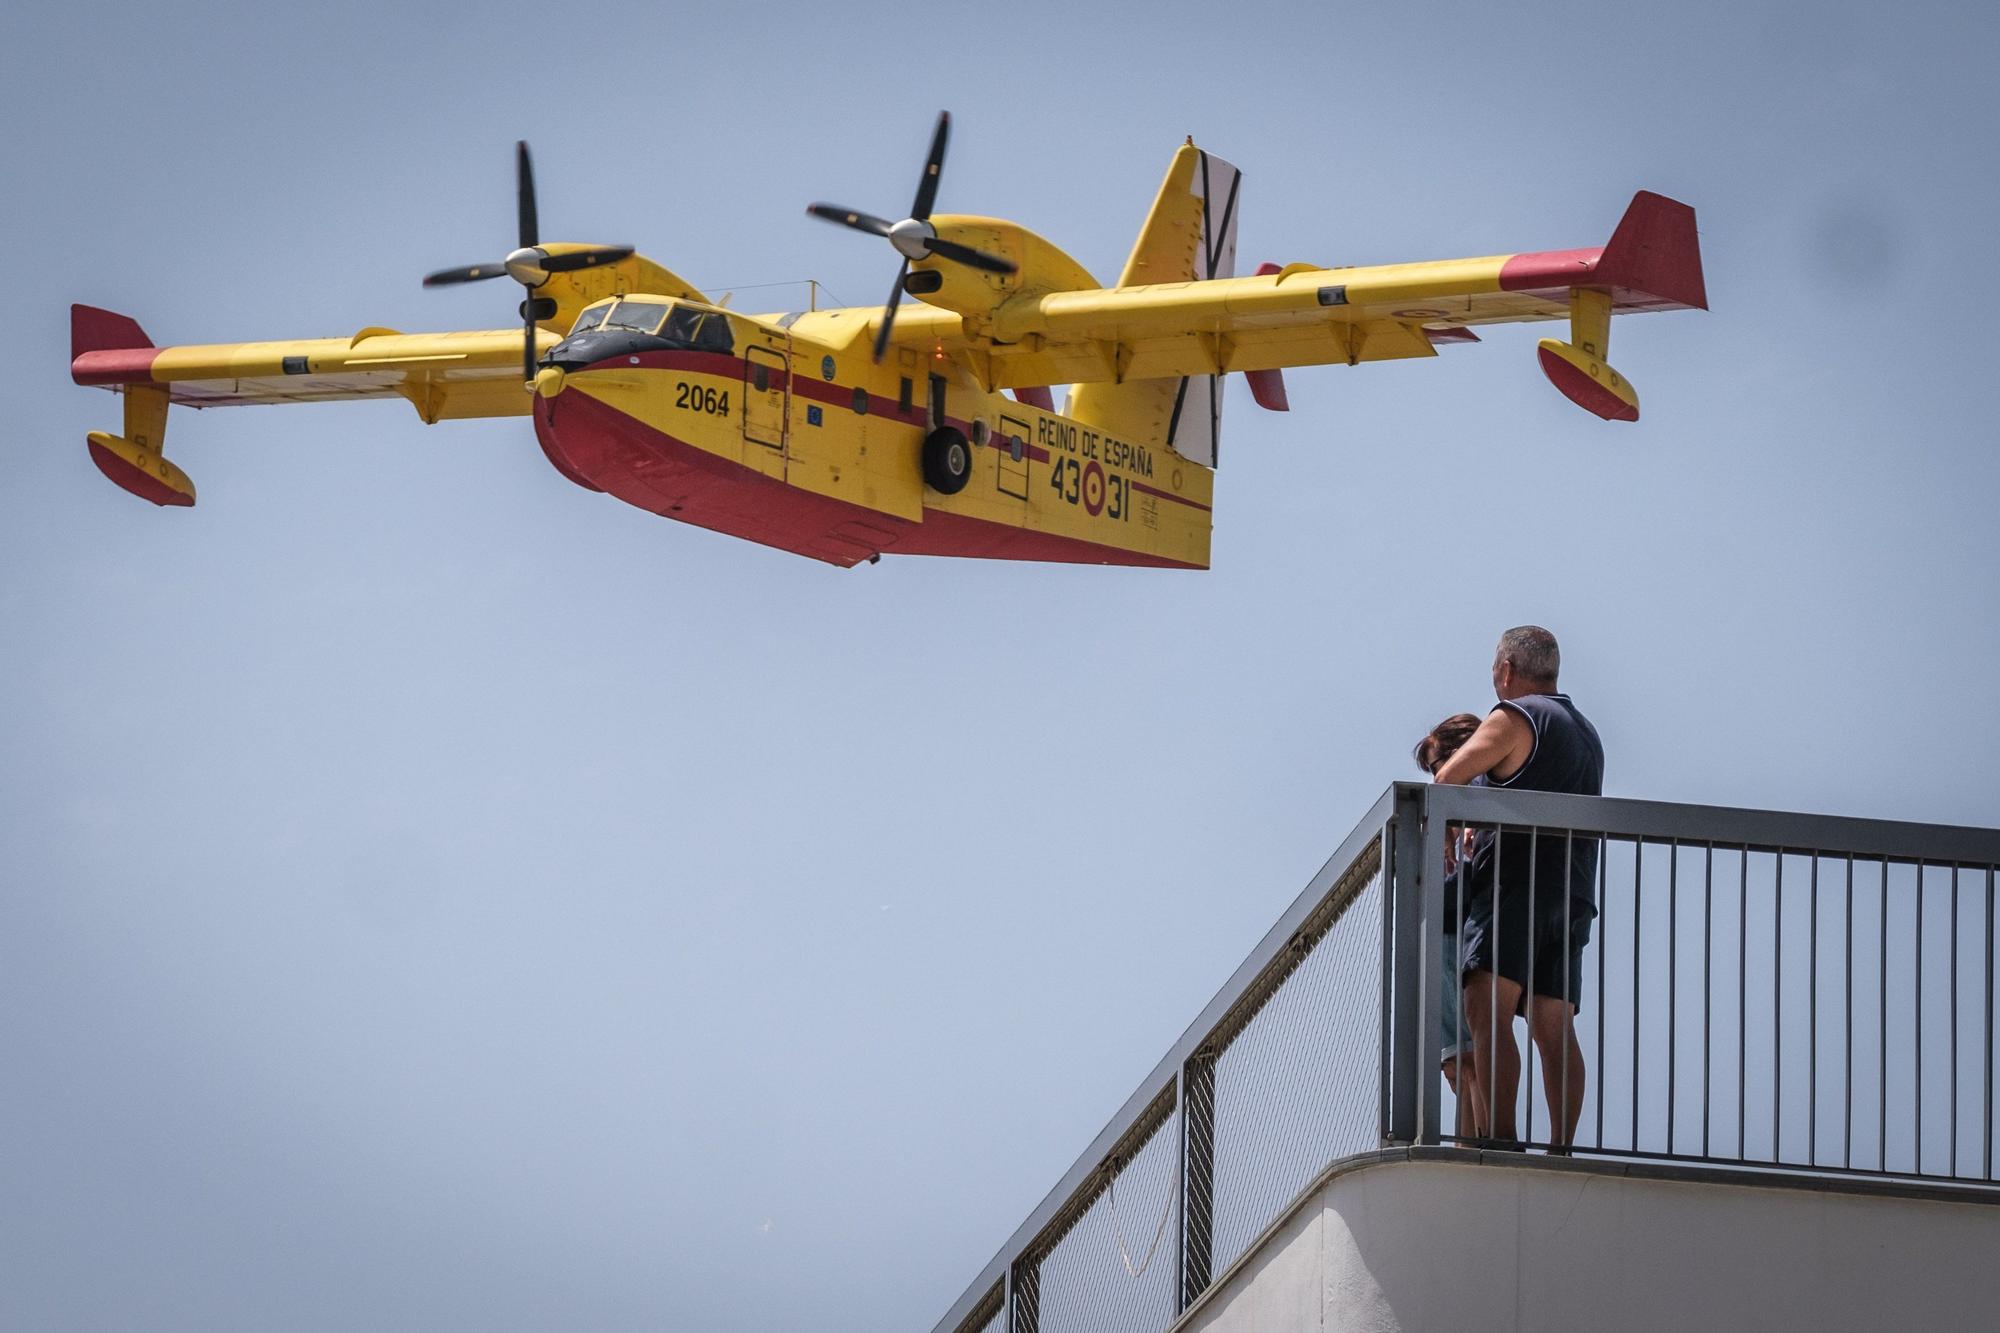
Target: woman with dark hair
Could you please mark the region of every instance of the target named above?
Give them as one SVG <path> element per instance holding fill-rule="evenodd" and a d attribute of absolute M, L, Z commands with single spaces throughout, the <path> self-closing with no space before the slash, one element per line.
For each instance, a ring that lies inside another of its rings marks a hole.
<path fill-rule="evenodd" d="M 1413 756 L 1425 774 L 1432 774 L 1457 752 L 1480 726 L 1482 719 L 1470 713 L 1460 713 L 1451 716 L 1438 724 L 1419 741 L 1413 752 Z"/>
<path fill-rule="evenodd" d="M 1472 1060 L 1470 1035 L 1464 1030 L 1462 993 L 1457 965 L 1456 910 L 1447 904 L 1440 972 L 1441 1030 L 1441 1069 L 1456 1098 L 1459 1138 L 1485 1138 L 1484 1116 L 1486 1099 L 1479 1093 Z M 1468 741 L 1481 724 L 1481 718 L 1468 713 L 1453 714 L 1433 728 L 1414 747 L 1413 756 L 1424 773 L 1433 775 Z M 1448 888 L 1457 887 L 1452 877 L 1459 851 L 1455 837 L 1446 839 Z"/>

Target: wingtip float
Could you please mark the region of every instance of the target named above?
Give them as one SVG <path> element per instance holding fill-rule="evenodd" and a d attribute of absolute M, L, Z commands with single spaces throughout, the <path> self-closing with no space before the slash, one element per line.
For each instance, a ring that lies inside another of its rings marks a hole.
<path fill-rule="evenodd" d="M 1638 193 L 1604 247 L 1367 267 L 1263 264 L 1252 276 L 1233 276 L 1241 173 L 1190 143 L 1177 149 L 1117 285 L 1105 287 L 1053 243 L 1006 219 L 934 212 L 949 123 L 940 118 L 910 217 L 899 223 L 823 204 L 812 215 L 886 240 L 898 251 L 899 278 L 884 307 L 745 314 L 722 308 L 668 269 L 625 246 L 542 243 L 525 145 L 517 150 L 518 246 L 502 260 L 431 274 L 432 287 L 507 275 L 525 290 L 514 328 L 409 335 L 372 327 L 345 338 L 158 348 L 130 318 L 82 304 L 72 314 L 72 377 L 125 394 L 123 434 L 90 433 L 90 458 L 115 484 L 157 505 L 193 505 L 195 486 L 162 450 L 168 408 L 400 396 L 425 420 L 528 415 L 545 455 L 568 480 L 657 514 L 845 567 L 892 553 L 1186 568 L 1207 567 L 1224 377 L 1240 371 L 1260 408 L 1289 410 L 1283 369 L 1430 356 L 1494 323 L 1569 320 L 1569 337 L 1539 342 L 1543 372 L 1570 401 L 1607 420 L 1637 420 L 1638 394 L 1606 358 L 1614 314 L 1708 307 L 1693 209 L 1652 192 Z M 1059 414 L 1048 385 L 1072 386 Z"/>

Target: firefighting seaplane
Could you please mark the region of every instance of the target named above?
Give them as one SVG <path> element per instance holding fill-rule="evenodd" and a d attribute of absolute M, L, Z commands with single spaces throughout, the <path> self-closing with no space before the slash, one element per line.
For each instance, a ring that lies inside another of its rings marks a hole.
<path fill-rule="evenodd" d="M 950 127 L 940 116 L 909 215 L 898 221 L 821 203 L 810 214 L 886 241 L 900 264 L 886 305 L 749 316 L 726 308 L 632 247 L 541 242 L 528 146 L 517 145 L 518 247 L 502 260 L 433 272 L 427 286 L 508 277 L 525 289 L 520 329 L 413 334 L 371 326 L 345 338 L 156 348 L 133 319 L 86 305 L 72 307 L 72 378 L 124 394 L 124 433 L 89 433 L 90 458 L 118 486 L 158 505 L 193 505 L 195 485 L 162 451 L 169 408 L 400 397 L 425 421 L 528 415 L 550 464 L 572 482 L 667 517 L 845 567 L 889 553 L 1205 569 L 1225 376 L 1241 371 L 1261 408 L 1286 410 L 1283 368 L 1436 356 L 1441 345 L 1476 342 L 1481 324 L 1568 319 L 1569 338 L 1539 341 L 1540 367 L 1569 400 L 1609 421 L 1637 419 L 1637 393 L 1606 359 L 1613 314 L 1707 306 L 1693 209 L 1653 193 L 1637 194 L 1605 246 L 1360 268 L 1264 264 L 1253 276 L 1234 276 L 1240 172 L 1189 142 L 1177 149 L 1116 286 L 1104 287 L 1052 242 L 1002 218 L 934 213 Z M 1052 385 L 1070 385 L 1061 413 L 1053 409 Z"/>

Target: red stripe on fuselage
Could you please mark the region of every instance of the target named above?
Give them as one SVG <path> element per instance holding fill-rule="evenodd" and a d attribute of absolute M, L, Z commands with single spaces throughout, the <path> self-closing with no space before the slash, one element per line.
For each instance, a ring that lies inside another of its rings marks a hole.
<path fill-rule="evenodd" d="M 794 396 L 852 412 L 857 388 L 866 394 L 867 414 L 919 428 L 928 423 L 928 409 L 914 405 L 905 411 L 898 400 L 864 390 L 862 385 L 849 386 L 767 366 L 771 389 L 789 389 Z M 752 365 L 742 358 L 715 353 L 659 350 L 605 361 L 583 368 L 587 370 L 627 367 L 676 370 L 748 380 Z M 1051 454 L 1043 447 L 1023 441 L 1026 457 L 1046 464 Z M 968 419 L 946 417 L 945 423 L 971 438 L 973 423 Z M 996 431 L 989 434 L 987 448 L 1007 449 L 1003 436 Z"/>
<path fill-rule="evenodd" d="M 753 365 L 744 358 L 720 353 L 684 351 L 655 351 L 595 363 L 584 370 L 630 367 L 677 370 L 714 375 L 748 382 Z M 771 389 L 788 390 L 795 396 L 852 411 L 856 386 L 844 386 L 765 364 Z M 904 411 L 898 401 L 871 392 L 867 394 L 868 414 L 920 427 L 927 421 L 927 411 L 915 405 Z"/>
<path fill-rule="evenodd" d="M 1134 480 L 1130 483 L 1133 489 L 1139 492 L 1162 498 L 1205 512 L 1212 512 L 1211 506 Z"/>

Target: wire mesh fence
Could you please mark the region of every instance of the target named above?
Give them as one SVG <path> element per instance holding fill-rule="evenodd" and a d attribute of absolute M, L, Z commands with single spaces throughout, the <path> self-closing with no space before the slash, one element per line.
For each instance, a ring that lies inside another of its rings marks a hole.
<path fill-rule="evenodd" d="M 1390 800 L 1386 793 L 1177 1044 L 940 1324 L 940 1333 L 1039 1333 L 1063 1330 L 1145 1333 L 1166 1328 L 1322 1168 L 1343 1155 L 1380 1145 L 1381 1131 L 1386 883 L 1382 871 Z"/>
<path fill-rule="evenodd" d="M 1213 1267 L 1218 1272 L 1236 1259 L 1259 1233 L 1333 1160 L 1380 1146 L 1382 883 L 1378 873 L 1311 947 L 1261 1008 L 1222 1049 L 1216 1061 L 1213 1145 Z"/>
<path fill-rule="evenodd" d="M 1102 1188 L 1077 1217 L 1071 1228 L 1038 1258 L 1041 1333 L 1153 1333 L 1169 1324 L 1177 1313 L 1180 1121 L 1178 1111 L 1170 1112 L 1139 1148 L 1106 1167 Z"/>

